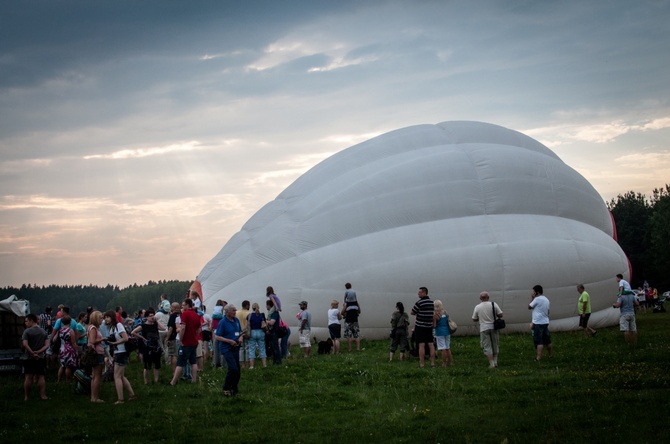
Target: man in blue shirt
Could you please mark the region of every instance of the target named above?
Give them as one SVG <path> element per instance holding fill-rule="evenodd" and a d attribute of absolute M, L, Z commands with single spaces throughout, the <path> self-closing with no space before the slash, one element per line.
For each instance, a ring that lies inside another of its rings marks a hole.
<path fill-rule="evenodd" d="M 620 331 L 623 331 L 625 340 L 631 348 L 635 347 L 637 339 L 637 335 L 635 315 L 635 311 L 639 306 L 639 302 L 634 294 L 624 294 L 619 295 L 619 297 L 612 307 L 616 308 L 620 308 Z"/>
<path fill-rule="evenodd" d="M 232 304 L 227 304 L 224 308 L 224 316 L 219 323 L 217 327 L 215 338 L 221 354 L 226 361 L 228 370 L 224 381 L 223 390 L 224 396 L 228 397 L 233 396 L 238 394 L 238 385 L 240 378 L 239 348 L 243 342 L 243 337 L 240 323 L 236 316 L 236 307 Z"/>

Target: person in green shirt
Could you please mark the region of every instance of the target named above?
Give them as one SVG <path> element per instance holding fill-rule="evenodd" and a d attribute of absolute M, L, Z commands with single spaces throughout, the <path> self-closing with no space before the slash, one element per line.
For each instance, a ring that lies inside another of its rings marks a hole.
<path fill-rule="evenodd" d="M 591 314 L 591 310 L 590 295 L 585 291 L 585 287 L 581 284 L 577 285 L 577 290 L 580 295 L 578 302 L 578 312 L 580 317 L 579 322 L 579 328 L 583 329 L 585 337 L 589 332 L 593 336 L 595 336 L 597 332 L 596 330 L 588 326 L 588 322 Z"/>

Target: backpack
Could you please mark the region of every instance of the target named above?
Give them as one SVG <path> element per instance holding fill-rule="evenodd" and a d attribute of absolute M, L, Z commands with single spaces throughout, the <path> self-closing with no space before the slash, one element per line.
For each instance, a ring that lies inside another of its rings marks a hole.
<path fill-rule="evenodd" d="M 75 371 L 74 376 L 76 383 L 74 390 L 75 390 L 75 393 L 82 394 L 89 394 L 91 390 L 91 381 L 92 381 L 91 377 L 86 374 L 80 369 Z"/>

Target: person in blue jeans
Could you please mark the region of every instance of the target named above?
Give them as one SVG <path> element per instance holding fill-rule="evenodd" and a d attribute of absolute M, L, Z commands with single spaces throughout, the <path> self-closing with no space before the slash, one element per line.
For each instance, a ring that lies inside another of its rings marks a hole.
<path fill-rule="evenodd" d="M 260 312 L 260 308 L 258 303 L 252 303 L 252 311 L 247 317 L 247 324 L 250 330 L 249 347 L 249 355 L 250 369 L 254 368 L 257 350 L 261 359 L 263 367 L 266 367 L 266 350 L 265 337 L 266 333 L 262 323 L 266 322 L 265 314 Z"/>

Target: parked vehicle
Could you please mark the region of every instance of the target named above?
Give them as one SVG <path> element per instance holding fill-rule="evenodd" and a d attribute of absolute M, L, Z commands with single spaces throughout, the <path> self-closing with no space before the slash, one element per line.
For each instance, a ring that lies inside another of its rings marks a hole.
<path fill-rule="evenodd" d="M 7 299 L 0 301 L 0 372 L 13 371 L 21 371 L 21 365 L 20 359 L 23 353 L 21 346 L 22 340 L 22 335 L 25 328 L 24 323 L 25 316 L 30 312 L 30 305 L 28 301 L 19 300 L 14 294 Z"/>

